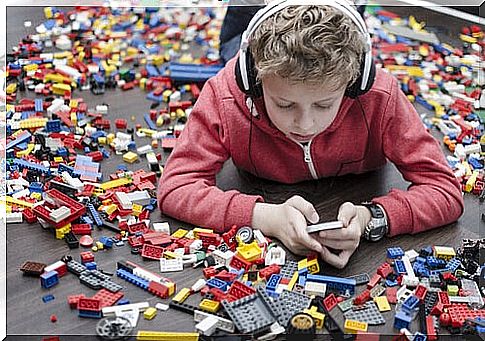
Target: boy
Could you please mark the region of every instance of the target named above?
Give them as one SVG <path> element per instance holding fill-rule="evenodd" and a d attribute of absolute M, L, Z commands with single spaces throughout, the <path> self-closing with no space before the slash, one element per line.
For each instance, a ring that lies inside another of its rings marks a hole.
<path fill-rule="evenodd" d="M 310 250 L 318 252 L 327 263 L 340 268 L 344 267 L 359 244 L 361 236 L 376 242 L 385 235 L 416 233 L 455 221 L 462 214 L 464 207 L 460 186 L 448 166 L 437 142 L 424 128 L 417 113 L 400 89 L 396 80 L 381 70 L 370 68 L 370 38 L 358 13 L 347 4 L 319 5 L 300 6 L 290 5 L 292 0 L 280 0 L 270 4 L 255 15 L 243 37 L 239 56 L 229 62 L 221 72 L 206 83 L 174 150 L 167 163 L 158 188 L 159 207 L 163 213 L 194 224 L 224 230 L 235 224 L 239 226 L 249 225 L 279 239 L 293 252 L 303 255 Z M 307 221 L 314 224 L 320 219 L 312 204 L 297 195 L 278 205 L 264 203 L 262 197 L 243 194 L 233 190 L 224 192 L 215 186 L 215 176 L 230 156 L 236 166 L 260 177 L 286 183 L 296 183 L 304 180 L 370 171 L 380 167 L 388 160 L 394 163 L 407 181 L 413 184 L 405 191 L 393 189 L 386 195 L 364 204 L 342 203 L 337 219 L 343 222 L 344 229 L 321 232 L 317 237 L 306 233 Z"/>

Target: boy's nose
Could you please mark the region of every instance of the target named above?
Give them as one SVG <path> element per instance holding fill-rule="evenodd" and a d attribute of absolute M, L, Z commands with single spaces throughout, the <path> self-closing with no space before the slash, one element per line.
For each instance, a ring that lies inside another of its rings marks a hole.
<path fill-rule="evenodd" d="M 308 132 L 312 131 L 312 127 L 314 126 L 314 121 L 312 116 L 308 113 L 303 113 L 295 119 L 295 123 L 298 128 L 302 133 L 304 132 Z"/>

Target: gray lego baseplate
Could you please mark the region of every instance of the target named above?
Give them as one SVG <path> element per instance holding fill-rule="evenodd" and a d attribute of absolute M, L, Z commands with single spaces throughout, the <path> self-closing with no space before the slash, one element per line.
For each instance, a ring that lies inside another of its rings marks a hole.
<path fill-rule="evenodd" d="M 285 264 L 281 269 L 280 272 L 280 276 L 281 274 L 283 278 L 291 279 L 294 273 L 294 272 L 298 270 L 298 263 L 295 261 L 288 260 Z"/>
<path fill-rule="evenodd" d="M 376 325 L 385 324 L 386 322 L 384 318 L 373 301 L 365 302 L 365 309 L 357 310 L 350 310 L 344 313 L 345 318 L 359 321 L 368 323 L 370 325 Z"/>

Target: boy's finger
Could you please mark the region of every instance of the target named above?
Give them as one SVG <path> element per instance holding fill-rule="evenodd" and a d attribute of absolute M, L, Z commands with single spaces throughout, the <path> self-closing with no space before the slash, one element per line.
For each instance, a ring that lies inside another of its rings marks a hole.
<path fill-rule="evenodd" d="M 347 264 L 351 254 L 353 254 L 351 252 L 346 250 L 342 251 L 339 255 L 334 254 L 327 249 L 326 247 L 321 247 L 323 248 L 323 252 L 321 252 L 321 256 L 324 261 L 333 266 L 337 268 L 342 269 Z"/>
<path fill-rule="evenodd" d="M 349 202 L 345 202 L 340 206 L 338 215 L 337 219 L 343 222 L 344 226 L 348 226 L 352 218 L 356 217 L 357 211 L 356 206 Z"/>
<path fill-rule="evenodd" d="M 326 239 L 322 239 L 318 240 L 322 246 L 324 246 L 329 247 L 333 249 L 344 250 L 355 250 L 360 242 L 357 240 L 340 240 L 330 239 L 324 238 Z"/>
<path fill-rule="evenodd" d="M 354 219 L 348 224 L 346 228 L 339 229 L 333 230 L 329 230 L 320 232 L 319 235 L 322 238 L 328 239 L 343 240 L 352 240 L 360 238 L 359 230 L 357 221 Z"/>
<path fill-rule="evenodd" d="M 319 216 L 313 205 L 309 202 L 300 196 L 294 196 L 292 197 L 286 201 L 286 203 L 299 211 L 304 215 L 307 220 L 314 224 L 319 222 Z"/>
<path fill-rule="evenodd" d="M 309 249 L 317 252 L 320 253 L 322 252 L 322 247 L 320 243 L 315 239 L 310 236 L 306 231 L 306 224 L 296 224 L 294 225 L 295 231 L 300 241 L 303 245 Z"/>

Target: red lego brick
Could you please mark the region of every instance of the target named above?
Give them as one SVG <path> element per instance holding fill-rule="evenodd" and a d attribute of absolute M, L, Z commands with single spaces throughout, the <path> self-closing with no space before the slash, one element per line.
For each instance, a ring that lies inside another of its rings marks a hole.
<path fill-rule="evenodd" d="M 91 226 L 88 224 L 73 224 L 71 227 L 71 232 L 72 232 L 76 235 L 91 235 Z"/>
<path fill-rule="evenodd" d="M 74 295 L 68 296 L 67 301 L 68 299 L 68 303 L 71 309 L 77 309 L 79 299 L 81 298 L 85 298 L 86 297 L 82 294 L 78 294 L 80 295 Z"/>
<path fill-rule="evenodd" d="M 390 264 L 386 262 L 387 263 L 383 263 L 377 270 L 377 274 L 378 274 L 383 278 L 387 278 L 392 272 L 393 274 L 393 270 Z"/>
<path fill-rule="evenodd" d="M 432 341 L 438 340 L 437 339 L 437 335 L 433 317 L 429 315 L 427 316 L 426 317 L 426 328 L 427 340 Z"/>
<path fill-rule="evenodd" d="M 418 285 L 415 290 L 415 291 L 414 295 L 421 301 L 423 301 L 425 297 L 427 292 L 427 288 L 422 285 Z"/>
<path fill-rule="evenodd" d="M 469 308 L 466 304 L 451 304 L 447 309 L 449 314 L 451 318 L 451 326 L 455 328 L 462 327 L 467 319 L 475 319 L 478 317 L 485 318 L 485 309 L 479 309 L 473 310 Z"/>
<path fill-rule="evenodd" d="M 368 283 L 367 286 L 368 289 L 372 289 L 374 287 L 379 283 L 382 278 L 381 275 L 377 274 L 374 274 Z"/>
<path fill-rule="evenodd" d="M 246 271 L 248 271 L 251 266 L 251 263 L 235 255 L 232 259 L 230 263 L 230 266 L 236 269 L 243 269 Z"/>
<path fill-rule="evenodd" d="M 227 270 L 223 270 L 221 271 L 215 275 L 215 279 L 216 278 L 229 283 L 233 282 L 238 276 L 238 274 L 229 272 Z"/>
<path fill-rule="evenodd" d="M 25 208 L 22 212 L 23 218 L 29 223 L 33 223 L 37 221 L 37 217 L 36 216 L 31 209 L 27 208 Z"/>
<path fill-rule="evenodd" d="M 279 274 L 281 269 L 279 265 L 275 264 L 273 264 L 269 266 L 264 268 L 259 271 L 259 276 L 262 278 L 267 279 L 273 274 Z"/>
<path fill-rule="evenodd" d="M 145 258 L 155 260 L 160 260 L 163 254 L 164 250 L 164 248 L 148 244 L 144 244 L 142 250 L 141 254 L 143 258 Z"/>
<path fill-rule="evenodd" d="M 328 312 L 329 311 L 330 311 L 337 306 L 338 303 L 336 298 L 334 294 L 333 293 L 329 295 L 323 300 L 323 304 Z"/>
<path fill-rule="evenodd" d="M 141 247 L 143 244 L 142 240 L 142 236 L 131 236 L 129 237 L 128 238 L 128 242 L 132 248 L 134 248 Z"/>
<path fill-rule="evenodd" d="M 100 300 L 96 299 L 83 297 L 84 298 L 79 298 L 78 303 L 78 310 L 96 311 L 100 311 L 101 307 Z"/>
<path fill-rule="evenodd" d="M 254 294 L 256 291 L 255 289 L 246 285 L 241 282 L 236 280 L 231 286 L 231 287 L 227 293 L 237 299 Z"/>
<path fill-rule="evenodd" d="M 114 305 L 114 304 L 124 296 L 124 293 L 120 291 L 113 293 L 108 290 L 104 288 L 100 290 L 91 298 L 100 301 L 100 306 L 101 308 Z"/>
<path fill-rule="evenodd" d="M 369 289 L 365 289 L 362 293 L 357 296 L 353 301 L 354 305 L 361 305 L 370 300 L 370 291 Z"/>
<path fill-rule="evenodd" d="M 439 292 L 438 293 L 438 301 L 444 306 L 442 307 L 446 307 L 450 305 L 450 302 L 449 297 L 447 292 L 441 291 Z"/>
<path fill-rule="evenodd" d="M 203 274 L 206 279 L 208 279 L 214 277 L 217 273 L 218 272 L 214 267 L 210 266 L 208 267 L 203 269 Z"/>
<path fill-rule="evenodd" d="M 128 230 L 130 234 L 135 234 L 138 232 L 146 233 L 149 229 L 145 223 L 144 222 L 141 222 L 129 225 L 128 226 Z"/>
<path fill-rule="evenodd" d="M 81 263 L 83 264 L 91 262 L 94 262 L 94 257 L 93 253 L 89 251 L 85 251 L 80 253 Z"/>
<path fill-rule="evenodd" d="M 388 302 L 392 304 L 396 304 L 397 300 L 397 287 L 388 287 L 386 290 L 386 296 L 388 300 Z"/>
<path fill-rule="evenodd" d="M 213 298 L 214 301 L 220 302 L 223 300 L 227 299 L 227 295 L 220 289 L 218 288 L 212 288 L 211 287 L 210 292 L 214 297 Z"/>
<path fill-rule="evenodd" d="M 168 289 L 165 285 L 154 281 L 150 281 L 149 283 L 148 290 L 152 294 L 161 298 L 168 298 L 169 294 L 169 290 Z"/>

